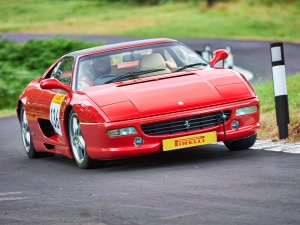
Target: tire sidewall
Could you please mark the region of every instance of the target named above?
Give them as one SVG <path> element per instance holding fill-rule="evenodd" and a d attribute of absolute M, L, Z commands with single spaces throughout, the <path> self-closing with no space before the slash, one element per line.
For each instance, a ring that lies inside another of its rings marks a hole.
<path fill-rule="evenodd" d="M 23 147 L 25 152 L 29 158 L 33 158 L 37 157 L 37 153 L 33 145 L 33 142 L 31 132 L 28 133 L 30 134 L 30 142 L 29 149 L 30 150 L 26 151 L 26 147 L 24 143 L 22 131 L 23 119 L 23 114 L 24 112 L 27 119 L 27 117 L 25 107 L 22 105 L 20 109 L 20 119 L 21 135 Z M 30 131 L 30 128 L 28 127 L 29 130 Z"/>
<path fill-rule="evenodd" d="M 77 114 L 73 108 L 70 112 L 69 116 L 68 125 L 68 131 L 69 141 L 73 156 L 76 163 L 80 168 L 85 169 L 90 168 L 91 166 L 92 161 L 88 155 L 86 148 L 85 147 L 85 152 L 82 163 L 81 161 L 80 163 L 75 156 L 74 150 L 73 148 L 73 144 L 71 139 L 72 133 L 71 135 L 72 124 L 72 120 L 75 116 L 79 121 Z"/>

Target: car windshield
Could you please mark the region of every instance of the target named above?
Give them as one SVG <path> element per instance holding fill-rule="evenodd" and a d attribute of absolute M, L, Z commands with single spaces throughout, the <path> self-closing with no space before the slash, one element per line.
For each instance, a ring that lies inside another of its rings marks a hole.
<path fill-rule="evenodd" d="M 78 62 L 76 89 L 82 89 L 87 87 L 133 79 L 167 74 L 188 69 L 196 69 L 209 67 L 208 63 L 204 60 L 196 53 L 187 47 L 177 42 L 173 42 L 169 43 L 156 44 L 129 48 L 125 48 L 121 50 L 117 50 L 85 56 L 80 58 Z"/>

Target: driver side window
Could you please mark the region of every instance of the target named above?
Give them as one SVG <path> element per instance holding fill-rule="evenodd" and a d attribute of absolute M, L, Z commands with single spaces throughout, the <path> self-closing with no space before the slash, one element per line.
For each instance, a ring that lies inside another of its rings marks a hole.
<path fill-rule="evenodd" d="M 63 60 L 59 62 L 53 70 L 51 76 L 51 77 L 55 78 L 61 82 L 62 83 L 66 85 L 71 83 L 73 66 L 74 60 L 73 58 L 69 57 L 68 58 L 64 58 Z"/>

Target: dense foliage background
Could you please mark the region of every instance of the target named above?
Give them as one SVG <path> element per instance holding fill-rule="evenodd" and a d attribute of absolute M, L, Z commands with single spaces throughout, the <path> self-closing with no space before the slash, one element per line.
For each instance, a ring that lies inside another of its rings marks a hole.
<path fill-rule="evenodd" d="M 60 38 L 48 39 L 31 40 L 25 43 L 20 44 L 13 41 L 0 38 L 0 109 L 9 108 L 14 108 L 18 97 L 29 82 L 33 79 L 41 76 L 49 66 L 53 64 L 57 59 L 63 55 L 73 51 L 104 44 L 101 42 L 97 43 L 93 42 L 71 39 Z"/>

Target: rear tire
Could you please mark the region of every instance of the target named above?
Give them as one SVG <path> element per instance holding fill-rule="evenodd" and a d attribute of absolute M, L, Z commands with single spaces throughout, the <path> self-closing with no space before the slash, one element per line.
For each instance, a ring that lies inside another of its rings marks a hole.
<path fill-rule="evenodd" d="M 34 158 L 47 157 L 52 157 L 56 154 L 53 153 L 41 152 L 36 152 L 36 151 L 33 145 L 32 137 L 31 132 L 30 132 L 27 118 L 26 111 L 23 105 L 22 105 L 20 109 L 20 119 L 21 133 L 24 149 L 28 157 L 32 159 Z"/>
<path fill-rule="evenodd" d="M 68 130 L 70 143 L 73 154 L 75 161 L 80 168 L 85 169 L 93 168 L 95 161 L 91 159 L 88 155 L 86 148 L 85 142 L 81 132 L 80 123 L 80 122 L 76 113 L 73 108 L 72 109 L 69 116 Z"/>
<path fill-rule="evenodd" d="M 20 111 L 20 119 L 21 133 L 24 149 L 26 153 L 29 158 L 37 158 L 38 156 L 38 154 L 35 149 L 33 145 L 31 133 L 29 129 L 28 121 L 27 118 L 26 111 L 23 105 L 22 104 Z"/>
<path fill-rule="evenodd" d="M 254 134 L 254 135 L 246 137 L 239 139 L 228 141 L 224 141 L 225 146 L 230 150 L 233 151 L 244 150 L 249 148 L 254 145 L 255 142 L 257 137 L 257 134 Z"/>

